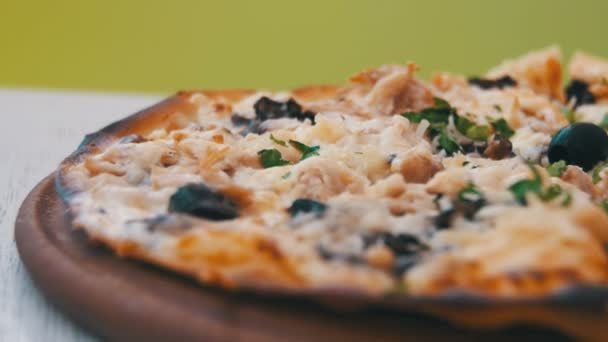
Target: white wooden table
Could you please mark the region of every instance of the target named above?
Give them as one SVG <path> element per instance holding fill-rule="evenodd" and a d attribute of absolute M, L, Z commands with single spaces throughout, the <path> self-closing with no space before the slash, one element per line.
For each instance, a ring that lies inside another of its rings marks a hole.
<path fill-rule="evenodd" d="M 36 183 L 54 170 L 57 164 L 79 144 L 85 134 L 96 130 L 109 123 L 161 100 L 160 96 L 124 95 L 46 91 L 11 90 L 0 88 L 0 295 L 0 341 L 66 341 L 87 341 L 94 340 L 89 334 L 76 326 L 46 301 L 33 285 L 25 268 L 19 258 L 14 241 L 14 223 L 19 205 Z"/>

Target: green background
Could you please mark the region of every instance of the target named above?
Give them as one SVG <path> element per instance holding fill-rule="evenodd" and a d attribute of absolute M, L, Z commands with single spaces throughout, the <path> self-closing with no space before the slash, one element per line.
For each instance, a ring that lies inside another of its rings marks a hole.
<path fill-rule="evenodd" d="M 343 1 L 321 0 L 295 1 L 110 1 L 82 0 L 36 1 L 0 0 L 0 86 L 60 88 L 147 92 L 172 92 L 179 89 L 210 88 L 282 88 L 308 84 L 341 82 L 360 69 L 385 63 L 416 61 L 422 66 L 422 76 L 429 76 L 433 70 L 448 70 L 478 75 L 505 58 L 552 44 L 560 44 L 567 55 L 580 48 L 599 55 L 608 56 L 607 31 L 608 1 L 572 1 L 548 0 L 506 1 Z"/>

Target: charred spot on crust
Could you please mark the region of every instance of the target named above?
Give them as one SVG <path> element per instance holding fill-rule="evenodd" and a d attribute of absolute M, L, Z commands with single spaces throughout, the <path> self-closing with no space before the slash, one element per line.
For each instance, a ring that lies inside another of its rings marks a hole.
<path fill-rule="evenodd" d="M 488 79 L 477 77 L 468 78 L 468 82 L 470 85 L 474 85 L 482 89 L 490 89 L 495 88 L 502 89 L 508 87 L 512 87 L 517 86 L 517 82 L 509 75 L 505 75 L 497 79 Z"/>
<path fill-rule="evenodd" d="M 304 198 L 296 199 L 288 209 L 289 214 L 293 217 L 301 213 L 314 213 L 317 218 L 321 217 L 324 213 L 327 208 L 327 205 L 323 203 L 310 199 Z"/>
<path fill-rule="evenodd" d="M 254 105 L 254 108 L 257 120 L 261 122 L 271 119 L 288 118 L 294 118 L 300 121 L 310 120 L 313 125 L 315 124 L 315 113 L 308 111 L 302 111 L 302 106 L 293 99 L 290 98 L 287 102 L 283 102 L 275 101 L 263 95 Z"/>
<path fill-rule="evenodd" d="M 171 197 L 169 203 L 169 212 L 181 213 L 211 220 L 224 220 L 236 218 L 239 215 L 236 204 L 231 200 L 219 192 L 208 187 L 204 184 L 200 183 L 191 183 L 179 188 Z"/>
<path fill-rule="evenodd" d="M 512 143 L 507 139 L 499 135 L 496 135 L 493 140 L 489 143 L 483 152 L 483 156 L 490 159 L 497 160 L 503 159 L 512 156 Z"/>
<path fill-rule="evenodd" d="M 596 102 L 595 96 L 591 93 L 589 89 L 589 85 L 585 82 L 580 80 L 573 80 L 566 86 L 565 91 L 568 102 L 573 98 L 575 99 L 575 107 L 585 104 L 592 104 Z"/>

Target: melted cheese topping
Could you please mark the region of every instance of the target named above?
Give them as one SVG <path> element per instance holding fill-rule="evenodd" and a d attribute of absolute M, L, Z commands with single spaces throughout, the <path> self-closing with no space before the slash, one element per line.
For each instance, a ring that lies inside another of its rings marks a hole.
<path fill-rule="evenodd" d="M 549 50 L 503 65 L 491 75 L 513 74 L 519 86 L 485 90 L 468 84 L 463 77 L 439 73 L 428 85 L 414 77 L 415 66 L 389 66 L 368 70 L 354 77 L 345 94 L 321 100 L 299 99 L 301 105 L 316 112 L 315 123 L 289 118 L 272 119 L 260 123 L 264 133 L 243 134 L 246 127 L 233 124 L 231 113 L 254 119 L 254 104 L 262 95 L 284 102 L 294 94 L 260 92 L 236 102 L 213 99 L 202 94 L 193 94 L 190 100 L 199 106 L 197 119 L 180 129 L 158 129 L 145 136 L 145 141 L 118 142 L 70 169 L 68 177 L 82 190 L 69 201 L 76 214 L 75 224 L 85 228 L 92 236 L 114 245 L 119 242 L 134 242 L 139 251 L 130 253 L 194 275 L 203 281 L 232 286 L 266 285 L 303 288 L 348 287 L 382 293 L 405 285 L 412 294 L 438 294 L 456 289 L 491 295 L 518 296 L 546 294 L 574 284 L 607 284 L 608 262 L 602 246 L 608 237 L 608 216 L 595 204 L 606 196 L 605 173 L 598 185 L 584 181 L 590 176 L 573 166 L 568 178 L 550 177 L 543 168 L 547 166 L 546 153 L 552 134 L 568 123 L 560 110 L 563 104 L 554 95 L 555 69 L 551 66 L 539 69 L 536 65 L 555 61 L 555 50 Z M 511 139 L 514 155 L 496 161 L 476 153 L 447 155 L 429 135 L 429 122 L 413 123 L 398 113 L 431 107 L 433 95 L 442 98 L 479 125 L 503 118 L 516 132 Z M 183 185 L 202 182 L 238 201 L 240 217 L 219 222 L 168 213 L 169 198 Z M 529 195 L 526 207 L 517 202 L 508 187 L 520 180 L 533 178 L 527 162 L 537 163 L 544 187 L 557 184 L 572 197 L 567 207 L 560 200 L 544 201 Z M 438 227 L 437 218 L 441 213 L 437 199 L 452 205 L 461 190 L 472 184 L 485 196 L 485 203 L 471 218 L 459 214 L 445 227 Z M 296 198 L 310 198 L 327 204 L 324 215 L 304 214 L 292 218 L 286 210 Z M 421 251 L 401 256 L 386 240 L 371 238 L 381 236 L 410 236 L 418 240 Z M 258 152 L 265 149 L 277 149 L 289 165 L 262 168 Z M 580 120 L 598 123 L 605 104 L 580 106 Z M 300 161 L 302 153 L 291 146 L 275 142 L 294 140 L 310 146 L 319 146 L 318 154 Z M 396 273 L 399 263 L 412 264 Z"/>

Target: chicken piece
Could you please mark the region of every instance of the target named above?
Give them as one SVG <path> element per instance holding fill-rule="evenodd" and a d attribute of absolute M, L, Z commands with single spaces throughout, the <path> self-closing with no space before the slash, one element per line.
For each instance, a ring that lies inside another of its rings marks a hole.
<path fill-rule="evenodd" d="M 592 177 L 577 166 L 568 165 L 564 173 L 562 174 L 561 179 L 565 181 L 578 187 L 582 191 L 583 191 L 594 197 L 600 196 L 600 192 L 592 181 Z"/>
<path fill-rule="evenodd" d="M 487 77 L 494 79 L 508 75 L 514 78 L 518 83 L 518 85 L 528 87 L 539 93 L 547 95 L 562 101 L 564 97 L 561 84 L 562 80 L 561 69 L 561 50 L 557 47 L 550 47 L 543 50 L 530 53 L 513 60 L 505 61 L 503 64 L 487 73 Z"/>
<path fill-rule="evenodd" d="M 608 60 L 604 59 L 581 52 L 577 52 L 573 57 L 570 63 L 568 70 L 570 78 L 574 80 L 578 80 L 586 82 L 590 87 L 589 89 L 596 98 L 598 100 L 608 99 Z"/>
<path fill-rule="evenodd" d="M 344 163 L 330 159 L 321 156 L 304 160 L 295 165 L 291 172 L 297 181 L 295 183 L 295 189 L 299 196 L 324 201 L 330 197 L 344 192 L 359 193 L 363 191 L 365 185 L 369 181 L 364 177 L 359 175 L 355 172 L 347 167 Z"/>
<path fill-rule="evenodd" d="M 395 65 L 389 65 L 373 69 L 369 69 L 352 77 L 351 81 L 356 84 L 365 89 L 366 93 L 360 94 L 360 89 L 354 92 L 364 96 L 358 102 L 362 107 L 366 108 L 371 112 L 387 115 L 419 110 L 432 106 L 433 102 L 433 95 L 429 88 L 419 80 L 415 78 L 416 65 L 410 63 L 405 66 Z"/>
<path fill-rule="evenodd" d="M 406 182 L 413 183 L 425 183 L 433 177 L 436 173 L 442 169 L 441 163 L 433 158 L 431 151 L 427 148 L 420 146 L 408 151 L 404 156 L 395 158 L 397 159 L 393 161 L 391 168 L 395 171 L 400 172 Z"/>

